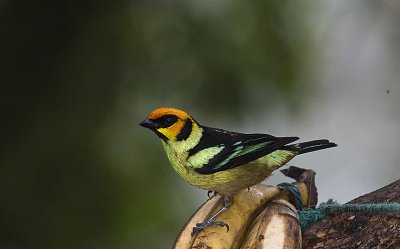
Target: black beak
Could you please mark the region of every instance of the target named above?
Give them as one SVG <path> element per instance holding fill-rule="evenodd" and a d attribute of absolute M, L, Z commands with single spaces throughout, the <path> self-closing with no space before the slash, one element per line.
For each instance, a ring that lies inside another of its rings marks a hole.
<path fill-rule="evenodd" d="M 153 129 L 157 128 L 157 124 L 150 120 L 150 119 L 146 119 L 142 121 L 139 125 L 146 128 Z"/>

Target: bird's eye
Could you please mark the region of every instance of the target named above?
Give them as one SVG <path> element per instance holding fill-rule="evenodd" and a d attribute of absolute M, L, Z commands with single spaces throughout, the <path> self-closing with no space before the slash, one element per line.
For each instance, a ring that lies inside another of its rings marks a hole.
<path fill-rule="evenodd" d="M 172 125 L 174 123 L 174 119 L 171 117 L 167 117 L 165 121 L 165 124 L 170 125 Z"/>
<path fill-rule="evenodd" d="M 165 116 L 165 117 L 161 119 L 163 120 L 159 120 L 162 122 L 160 122 L 162 127 L 168 127 L 172 125 L 177 121 L 177 117 L 175 116 Z"/>

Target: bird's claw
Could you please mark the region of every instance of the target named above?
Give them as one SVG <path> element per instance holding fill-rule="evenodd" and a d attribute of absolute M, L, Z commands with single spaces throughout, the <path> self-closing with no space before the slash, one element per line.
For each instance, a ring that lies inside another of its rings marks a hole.
<path fill-rule="evenodd" d="M 229 225 L 224 222 L 220 221 L 206 221 L 202 223 L 197 223 L 195 227 L 194 226 L 192 232 L 192 236 L 193 236 L 197 234 L 202 230 L 210 226 L 215 226 L 226 227 L 227 229 L 227 233 L 229 230 Z"/>

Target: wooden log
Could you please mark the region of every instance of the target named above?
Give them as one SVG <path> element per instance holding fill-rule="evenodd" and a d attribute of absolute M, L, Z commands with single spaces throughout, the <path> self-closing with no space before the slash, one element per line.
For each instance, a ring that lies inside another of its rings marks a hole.
<path fill-rule="evenodd" d="M 391 249 L 400 248 L 400 212 L 376 213 L 374 214 L 357 212 L 359 213 L 346 213 L 334 215 L 330 215 L 324 218 L 319 222 L 308 227 L 303 232 L 303 248 L 306 249 L 310 248 L 314 249 L 344 248 L 348 249 L 355 248 L 380 248 Z M 391 184 L 365 195 L 359 197 L 348 203 L 357 204 L 379 203 L 392 202 L 400 202 L 400 179 Z"/>

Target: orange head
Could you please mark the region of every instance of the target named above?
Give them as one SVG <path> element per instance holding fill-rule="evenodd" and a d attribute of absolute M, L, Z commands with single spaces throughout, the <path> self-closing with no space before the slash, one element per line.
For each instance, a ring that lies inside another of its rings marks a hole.
<path fill-rule="evenodd" d="M 160 108 L 155 110 L 149 114 L 148 118 L 141 122 L 140 125 L 154 131 L 159 137 L 165 140 L 176 141 L 186 140 L 190 135 L 194 126 L 197 125 L 196 121 L 186 112 L 178 109 L 172 108 Z"/>

